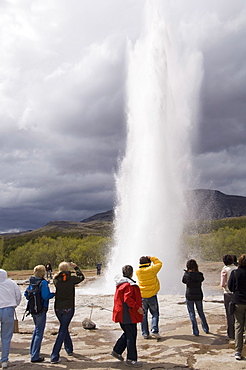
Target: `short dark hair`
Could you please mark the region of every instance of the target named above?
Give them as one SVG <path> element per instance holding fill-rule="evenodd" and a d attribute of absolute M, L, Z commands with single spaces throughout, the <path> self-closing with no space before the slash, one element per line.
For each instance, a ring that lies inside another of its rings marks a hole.
<path fill-rule="evenodd" d="M 142 264 L 150 264 L 151 262 L 151 261 L 148 256 L 144 256 L 140 257 L 139 263 Z"/>
<path fill-rule="evenodd" d="M 234 260 L 233 256 L 228 254 L 227 254 L 223 256 L 223 262 L 225 265 L 229 265 L 233 264 Z"/>
<path fill-rule="evenodd" d="M 189 261 L 188 259 L 186 266 L 188 271 L 189 270 L 193 271 L 195 271 L 193 272 L 198 271 L 198 265 L 196 261 L 197 260 L 191 259 Z"/>
<path fill-rule="evenodd" d="M 133 274 L 133 267 L 130 265 L 126 265 L 122 267 L 122 272 L 124 277 L 131 277 Z"/>
<path fill-rule="evenodd" d="M 246 267 L 246 254 L 242 254 L 240 257 L 238 263 L 240 268 L 241 267 Z"/>

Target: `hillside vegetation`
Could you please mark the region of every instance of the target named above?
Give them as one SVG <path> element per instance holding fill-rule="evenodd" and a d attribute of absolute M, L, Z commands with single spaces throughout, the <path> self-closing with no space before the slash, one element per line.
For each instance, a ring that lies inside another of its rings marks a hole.
<path fill-rule="evenodd" d="M 183 247 L 183 253 L 187 259 L 190 256 L 196 256 L 206 261 L 221 261 L 223 254 L 232 254 L 238 257 L 242 254 L 246 252 L 246 216 L 237 218 L 230 218 L 218 220 L 197 221 L 187 224 L 184 232 L 182 241 Z"/>
<path fill-rule="evenodd" d="M 39 229 L 25 233 L 2 235 L 0 239 L 0 263 L 2 267 L 8 270 L 20 270 L 31 269 L 38 264 L 45 264 L 49 260 L 55 268 L 62 260 L 74 261 L 83 269 L 94 268 L 97 262 L 101 262 L 106 266 L 111 249 L 112 237 L 112 223 L 95 221 L 85 223 L 62 221 L 58 222 L 52 222 Z M 221 261 L 223 254 L 234 254 L 238 257 L 246 251 L 246 217 L 244 217 L 222 219 L 218 220 L 202 220 L 190 222 L 186 224 L 181 242 L 181 253 L 184 259 L 192 257 L 201 259 L 205 261 Z"/>
<path fill-rule="evenodd" d="M 75 262 L 82 268 L 95 268 L 96 263 L 100 261 L 105 264 L 110 250 L 111 242 L 112 223 L 106 222 L 93 222 L 85 224 L 79 222 L 59 221 L 50 223 L 39 229 L 22 233 L 1 235 L 0 242 L 0 266 L 8 270 L 20 270 L 31 269 L 38 264 L 46 264 L 49 260 L 53 266 L 57 267 L 61 261 L 65 260 Z"/>

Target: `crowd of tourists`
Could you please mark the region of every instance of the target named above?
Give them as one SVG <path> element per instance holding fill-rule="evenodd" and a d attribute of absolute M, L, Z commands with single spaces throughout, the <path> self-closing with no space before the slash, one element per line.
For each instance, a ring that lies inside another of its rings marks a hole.
<path fill-rule="evenodd" d="M 132 367 L 142 367 L 142 362 L 138 360 L 136 341 L 137 337 L 137 323 L 141 323 L 141 331 L 144 339 L 155 338 L 160 340 L 159 327 L 159 307 L 157 295 L 160 289 L 160 283 L 157 275 L 162 267 L 162 262 L 155 256 L 142 256 L 139 261 L 139 267 L 136 271 L 138 283 L 133 278 L 133 267 L 129 265 L 122 266 L 122 275 L 115 276 L 116 289 L 114 297 L 114 302 L 112 320 L 120 325 L 123 332 L 114 345 L 111 355 L 120 361 L 124 361 L 123 353 L 126 349 L 126 365 Z M 75 313 L 75 286 L 84 280 L 84 276 L 77 264 L 70 262 L 61 262 L 57 272 L 53 277 L 53 282 L 55 289 L 54 293 L 50 291 L 48 278 L 52 278 L 52 269 L 49 261 L 46 266 L 42 265 L 36 266 L 24 294 L 28 301 L 27 310 L 32 315 L 34 327 L 30 348 L 30 362 L 39 364 L 45 360 L 40 354 L 41 346 L 46 323 L 46 317 L 49 305 L 49 300 L 55 297 L 54 310 L 60 325 L 50 358 L 50 363 L 55 364 L 60 363 L 60 352 L 63 345 L 68 356 L 73 355 L 73 345 L 69 330 L 69 325 Z M 242 360 L 243 336 L 246 325 L 246 257 L 244 253 L 237 262 L 236 256 L 228 255 L 223 256 L 224 267 L 221 272 L 221 286 L 224 292 L 224 303 L 227 321 L 227 335 L 229 339 L 235 340 L 235 360 Z M 22 295 L 19 286 L 12 280 L 8 278 L 6 270 L 0 269 L 0 313 L 1 335 L 1 367 L 7 369 L 10 349 L 10 344 L 14 330 L 14 318 L 15 308 L 21 303 Z M 191 323 L 193 336 L 200 336 L 196 318 L 195 307 L 200 318 L 203 331 L 208 335 L 209 327 L 203 309 L 203 298 L 202 283 L 204 279 L 203 273 L 199 271 L 197 261 L 191 258 L 186 264 L 182 281 L 186 286 L 186 304 Z M 148 313 L 151 313 L 151 324 L 148 323 Z"/>

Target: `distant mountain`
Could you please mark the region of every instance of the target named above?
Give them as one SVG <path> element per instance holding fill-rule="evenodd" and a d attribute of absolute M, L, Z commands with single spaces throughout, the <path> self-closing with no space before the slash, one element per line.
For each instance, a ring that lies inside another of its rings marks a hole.
<path fill-rule="evenodd" d="M 246 215 L 246 197 L 242 196 L 228 195 L 216 190 L 202 189 L 195 189 L 187 192 L 186 197 L 189 210 L 189 218 L 194 219 L 203 220 L 220 219 L 232 217 L 240 217 Z"/>
<path fill-rule="evenodd" d="M 246 197 L 231 195 L 227 195 L 217 190 L 201 189 L 186 191 L 186 197 L 189 213 L 186 218 L 187 221 L 198 220 L 216 220 L 234 217 L 246 216 Z M 9 238 L 22 238 L 22 236 L 31 239 L 44 235 L 54 237 L 67 235 L 85 237 L 88 235 L 92 235 L 111 236 L 113 229 L 114 210 L 108 210 L 108 211 L 96 214 L 79 222 L 65 221 L 52 221 L 39 229 L 23 231 L 19 233 L 0 234 L 5 240 Z"/>
<path fill-rule="evenodd" d="M 113 210 L 108 210 L 108 211 L 96 214 L 92 216 L 81 221 L 79 222 L 86 223 L 94 221 L 104 221 L 113 222 L 114 213 Z"/>
<path fill-rule="evenodd" d="M 237 217 L 246 216 L 246 197 L 243 196 L 227 195 L 217 190 L 203 189 L 194 189 L 186 192 L 186 199 L 189 212 L 188 218 L 191 219 L 204 220 L 221 219 L 231 217 Z M 113 220 L 114 214 L 113 210 L 108 210 L 108 211 L 101 213 L 96 214 L 92 216 L 81 221 L 82 223 L 86 223 L 94 221 L 99 221 L 97 222 L 105 221 L 112 222 Z"/>

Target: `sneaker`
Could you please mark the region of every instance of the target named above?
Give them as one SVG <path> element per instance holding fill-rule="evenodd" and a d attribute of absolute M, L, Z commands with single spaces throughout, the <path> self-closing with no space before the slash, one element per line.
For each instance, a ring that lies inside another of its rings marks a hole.
<path fill-rule="evenodd" d="M 237 360 L 241 360 L 242 358 L 241 354 L 237 352 L 235 354 L 235 359 Z"/>
<path fill-rule="evenodd" d="M 59 360 L 51 360 L 50 363 L 53 364 L 57 364 L 61 362 L 61 359 L 57 359 Z"/>
<path fill-rule="evenodd" d="M 66 354 L 69 356 L 73 356 L 74 354 L 74 352 L 70 352 Z"/>
<path fill-rule="evenodd" d="M 114 350 L 111 352 L 111 355 L 120 361 L 124 361 L 124 359 L 121 354 L 116 353 Z"/>
<path fill-rule="evenodd" d="M 4 369 L 8 367 L 8 362 L 4 361 L 3 363 L 2 361 L 2 369 Z"/>
<path fill-rule="evenodd" d="M 150 335 L 146 334 L 143 334 L 143 338 L 146 339 L 150 339 L 151 338 Z"/>
<path fill-rule="evenodd" d="M 151 336 L 156 339 L 160 339 L 161 337 L 159 333 L 152 333 L 152 335 Z"/>
<path fill-rule="evenodd" d="M 135 368 L 142 367 L 143 365 L 143 363 L 138 361 L 129 360 L 127 359 L 125 363 L 126 366 L 137 367 Z"/>
<path fill-rule="evenodd" d="M 39 363 L 44 361 L 46 359 L 43 357 L 41 357 L 36 360 L 31 360 L 32 363 Z"/>

